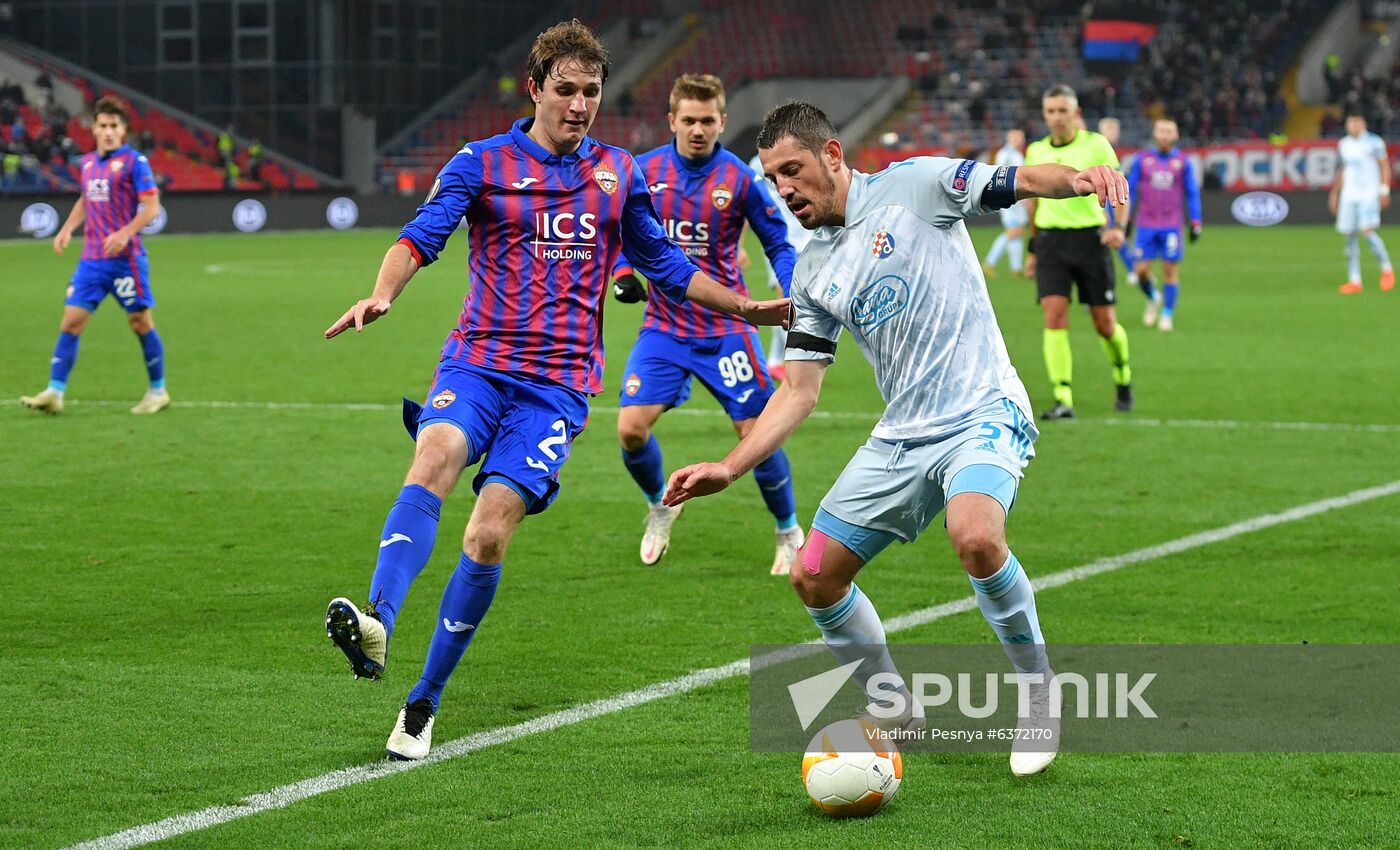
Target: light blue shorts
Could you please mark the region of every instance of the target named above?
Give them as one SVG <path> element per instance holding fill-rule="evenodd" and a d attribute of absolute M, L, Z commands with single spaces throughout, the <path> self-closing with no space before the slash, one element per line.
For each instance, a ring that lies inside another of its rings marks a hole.
<path fill-rule="evenodd" d="M 1339 233 L 1350 235 L 1362 231 L 1378 229 L 1380 222 L 1380 207 L 1378 197 L 1367 201 L 1341 199 L 1338 208 L 1336 228 Z"/>
<path fill-rule="evenodd" d="M 1039 433 L 1026 414 L 1010 401 L 1004 398 L 975 411 L 962 425 L 932 437 L 897 442 L 871 437 L 857 452 L 822 501 L 812 527 L 837 540 L 867 562 L 892 541 L 912 542 L 945 507 L 950 498 L 964 492 L 982 493 L 996 499 L 1009 514 L 1025 468 L 1034 455 L 1033 444 Z"/>

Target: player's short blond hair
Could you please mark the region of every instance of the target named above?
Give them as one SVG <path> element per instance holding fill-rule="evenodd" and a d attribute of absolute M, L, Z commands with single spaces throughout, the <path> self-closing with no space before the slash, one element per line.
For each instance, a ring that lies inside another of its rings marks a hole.
<path fill-rule="evenodd" d="M 538 35 L 533 42 L 528 59 L 528 76 L 541 88 L 547 76 L 563 62 L 572 60 L 588 70 L 597 72 L 605 82 L 610 68 L 610 58 L 606 49 L 593 31 L 576 18 L 569 21 L 556 24 Z"/>
<path fill-rule="evenodd" d="M 673 114 L 678 108 L 680 100 L 687 99 L 703 102 L 716 101 L 719 112 L 724 115 L 726 111 L 726 98 L 723 83 L 717 76 L 710 74 L 683 74 L 676 79 L 669 97 L 669 109 Z"/>
<path fill-rule="evenodd" d="M 1117 117 L 1102 117 L 1097 124 L 1098 132 L 1102 133 L 1109 128 L 1117 129 L 1121 129 L 1121 123 Z"/>

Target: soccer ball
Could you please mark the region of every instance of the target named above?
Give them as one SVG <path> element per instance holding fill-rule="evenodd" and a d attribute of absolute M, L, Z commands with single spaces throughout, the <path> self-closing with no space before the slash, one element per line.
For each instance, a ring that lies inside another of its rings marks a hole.
<path fill-rule="evenodd" d="M 871 815 L 883 808 L 896 794 L 902 782 L 902 756 L 891 744 L 875 736 L 875 728 L 855 718 L 836 722 L 820 730 L 810 744 L 802 762 L 802 778 L 808 796 L 824 813 L 836 817 L 855 817 Z"/>

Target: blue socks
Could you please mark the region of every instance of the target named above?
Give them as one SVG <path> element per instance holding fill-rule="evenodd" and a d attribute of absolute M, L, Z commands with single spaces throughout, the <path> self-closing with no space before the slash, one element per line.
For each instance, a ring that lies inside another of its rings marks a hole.
<path fill-rule="evenodd" d="M 436 713 L 442 691 L 482 621 L 495 595 L 501 572 L 501 564 L 482 565 L 474 561 L 464 553 L 443 594 L 438 621 L 430 644 L 421 679 L 410 692 L 406 701 L 410 703 L 426 696 L 430 700 Z"/>
<path fill-rule="evenodd" d="M 624 464 L 645 495 L 649 503 L 656 504 L 660 502 L 665 488 L 663 457 L 659 444 L 654 435 L 650 435 L 646 444 L 640 449 L 634 452 L 622 448 L 622 456 Z"/>
<path fill-rule="evenodd" d="M 1013 553 L 1008 552 L 1007 560 L 999 571 L 986 578 L 970 578 L 979 606 L 987 621 L 1003 644 L 1018 673 L 1045 673 L 1049 668 L 1043 649 L 1044 639 L 1039 626 L 1031 583 Z"/>
<path fill-rule="evenodd" d="M 1176 304 L 1179 290 L 1179 283 L 1173 282 L 1168 282 L 1163 284 L 1163 300 L 1162 315 L 1166 317 L 1171 317 L 1174 312 L 1174 308 Z"/>
<path fill-rule="evenodd" d="M 441 499 L 420 485 L 405 485 L 389 512 L 380 541 L 379 555 L 370 588 L 369 599 L 389 635 L 393 634 L 395 618 L 414 579 L 421 573 L 431 554 L 440 517 Z"/>
<path fill-rule="evenodd" d="M 797 524 L 795 500 L 792 487 L 790 465 L 785 453 L 780 449 L 755 468 L 753 474 L 764 500 L 775 519 L 779 529 L 791 528 Z M 665 482 L 662 451 L 655 436 L 650 435 L 644 447 L 634 452 L 622 448 L 622 457 L 624 464 L 651 504 L 659 503 L 664 492 Z"/>
<path fill-rule="evenodd" d="M 150 389 L 162 389 L 165 385 L 165 367 L 163 343 L 156 330 L 152 329 L 149 333 L 139 337 L 148 374 Z"/>
<path fill-rule="evenodd" d="M 61 392 L 65 390 L 67 381 L 75 363 L 79 346 L 80 336 L 60 331 L 51 363 L 51 372 L 49 388 Z"/>
<path fill-rule="evenodd" d="M 754 468 L 753 474 L 765 502 L 776 521 L 779 529 L 791 528 L 797 524 L 795 498 L 793 491 L 790 466 L 787 456 L 782 449 L 778 449 L 774 454 Z"/>

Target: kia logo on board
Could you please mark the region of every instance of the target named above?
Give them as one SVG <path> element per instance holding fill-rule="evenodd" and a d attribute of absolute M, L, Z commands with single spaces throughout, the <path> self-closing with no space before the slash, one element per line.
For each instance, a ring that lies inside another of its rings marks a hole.
<path fill-rule="evenodd" d="M 1281 223 L 1289 215 L 1289 206 L 1286 200 L 1279 195 L 1271 192 L 1255 191 L 1238 196 L 1231 204 L 1232 215 L 1239 223 L 1255 227 L 1266 227 Z"/>

